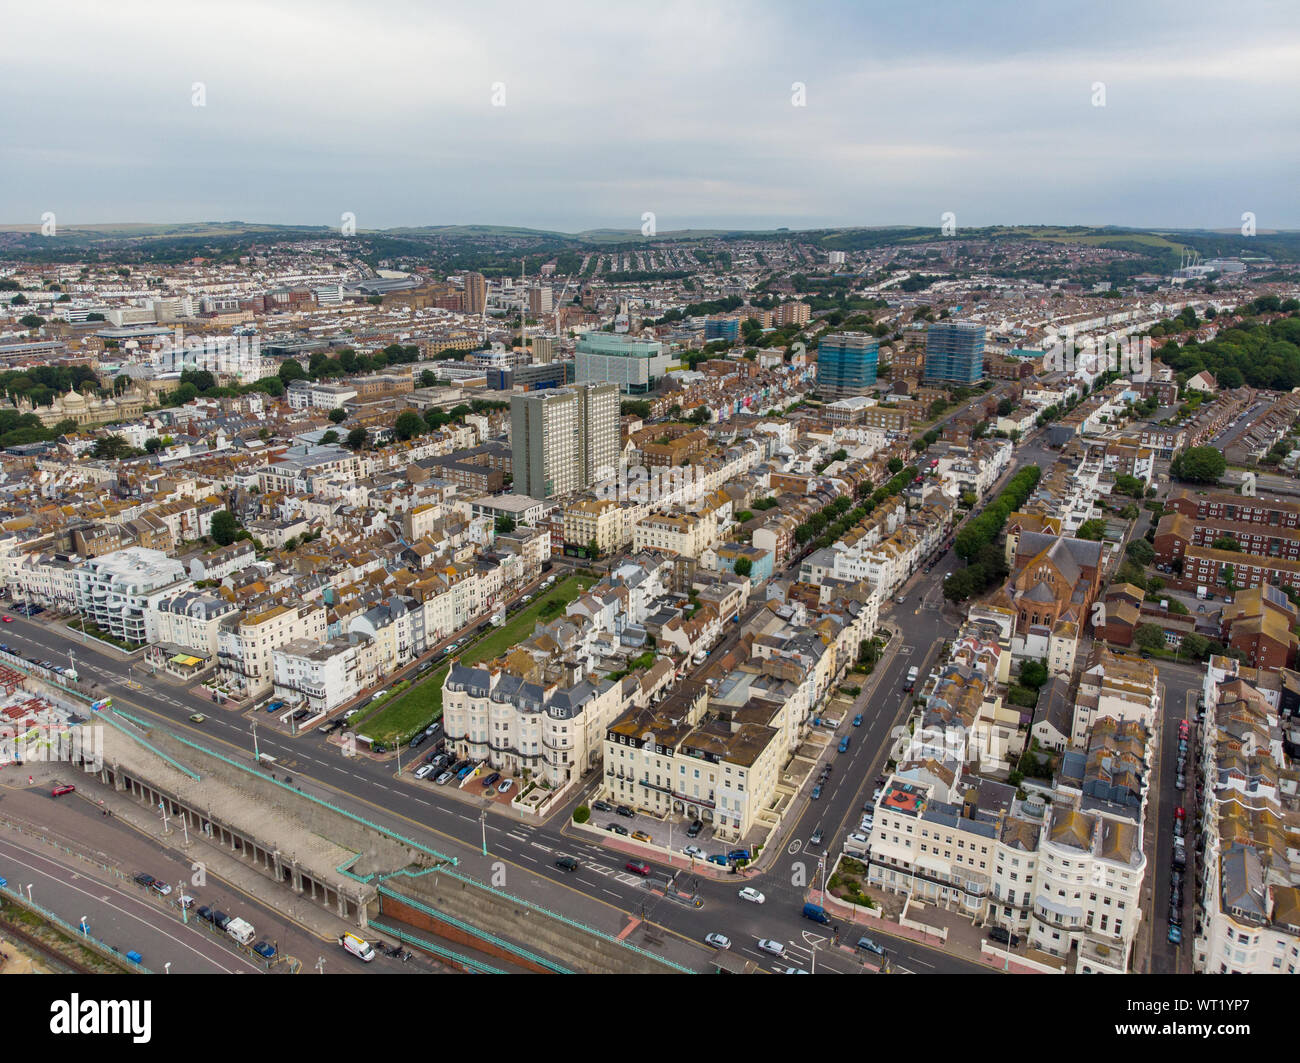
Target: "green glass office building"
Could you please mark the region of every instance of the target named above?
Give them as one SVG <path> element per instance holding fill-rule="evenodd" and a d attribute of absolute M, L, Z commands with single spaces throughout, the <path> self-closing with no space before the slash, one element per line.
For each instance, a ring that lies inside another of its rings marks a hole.
<path fill-rule="evenodd" d="M 947 383 L 965 385 L 976 384 L 984 378 L 984 355 L 985 327 L 975 322 L 958 321 L 954 322 L 938 322 L 930 325 L 927 332 L 924 380 L 928 383 Z"/>
<path fill-rule="evenodd" d="M 852 332 L 825 336 L 819 342 L 817 352 L 817 392 L 828 400 L 833 400 L 863 395 L 876 384 L 878 364 L 878 340 L 869 334 Z"/>

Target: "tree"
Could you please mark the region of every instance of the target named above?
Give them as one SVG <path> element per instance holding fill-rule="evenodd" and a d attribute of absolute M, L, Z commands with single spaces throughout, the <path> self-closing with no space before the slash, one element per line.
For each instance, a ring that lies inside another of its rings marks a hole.
<path fill-rule="evenodd" d="M 1215 539 L 1212 544 L 1213 549 L 1235 552 L 1241 552 L 1241 547 L 1237 540 L 1231 535 L 1224 535 Z"/>
<path fill-rule="evenodd" d="M 157 453 L 162 447 L 161 440 L 157 437 L 151 437 L 145 441 L 144 446 L 145 451 L 150 455 Z"/>
<path fill-rule="evenodd" d="M 1183 636 L 1180 645 L 1180 653 L 1193 659 L 1200 660 L 1204 659 L 1210 646 L 1210 641 L 1203 636 L 1193 633 L 1189 633 Z"/>
<path fill-rule="evenodd" d="M 125 456 L 131 449 L 126 440 L 121 435 L 110 435 L 98 439 L 92 449 L 92 457 L 99 459 L 115 459 Z"/>
<path fill-rule="evenodd" d="M 1027 660 L 1021 666 L 1019 677 L 1019 685 L 1036 690 L 1045 684 L 1049 678 L 1049 674 L 1045 665 L 1041 661 Z"/>
<path fill-rule="evenodd" d="M 1226 469 L 1226 460 L 1220 450 L 1207 446 L 1189 448 L 1176 455 L 1170 466 L 1171 475 L 1176 479 L 1187 482 L 1203 484 L 1217 484 Z"/>
<path fill-rule="evenodd" d="M 337 443 L 339 439 L 338 433 L 331 429 L 323 433 L 320 440 L 320 445 L 331 445 Z"/>
<path fill-rule="evenodd" d="M 1101 541 L 1105 533 L 1106 527 L 1105 521 L 1097 518 L 1084 521 L 1075 534 L 1075 538 L 1093 541 Z"/>
<path fill-rule="evenodd" d="M 351 430 L 346 437 L 346 446 L 351 449 L 358 452 L 365 447 L 367 436 L 366 430 L 362 427 L 358 427 Z"/>
<path fill-rule="evenodd" d="M 702 425 L 708 423 L 712 417 L 708 406 L 699 406 L 690 415 L 689 420 L 696 425 Z"/>
<path fill-rule="evenodd" d="M 308 375 L 299 362 L 293 359 L 288 359 L 280 365 L 278 372 L 279 377 L 282 383 L 287 386 L 291 381 L 307 379 Z"/>
<path fill-rule="evenodd" d="M 889 460 L 888 465 L 888 470 L 891 475 L 895 475 L 901 471 L 904 466 L 903 462 L 900 458 L 894 457 Z"/>
<path fill-rule="evenodd" d="M 1014 408 L 1014 406 L 1010 399 L 1003 399 L 998 403 L 997 410 L 998 416 L 1004 417 L 1010 415 Z"/>
<path fill-rule="evenodd" d="M 516 522 L 511 516 L 503 514 L 497 517 L 495 521 L 495 529 L 497 533 L 507 534 L 513 532 L 516 526 Z"/>
<path fill-rule="evenodd" d="M 1149 651 L 1156 651 L 1165 648 L 1166 642 L 1163 629 L 1159 625 L 1152 623 L 1145 623 L 1138 626 L 1135 631 L 1133 637 L 1134 644 Z"/>
<path fill-rule="evenodd" d="M 347 417 L 347 413 L 342 407 L 337 407 L 329 411 L 328 418 L 333 424 L 341 424 Z"/>
<path fill-rule="evenodd" d="M 407 409 L 397 416 L 394 426 L 394 432 L 397 439 L 401 441 L 409 440 L 424 433 L 426 429 L 425 421 L 416 410 Z"/>
<path fill-rule="evenodd" d="M 420 373 L 420 386 L 423 388 L 433 387 L 437 385 L 438 379 L 435 373 L 432 370 L 426 369 Z"/>
<path fill-rule="evenodd" d="M 735 560 L 733 571 L 736 575 L 744 577 L 750 576 L 752 569 L 752 562 L 750 558 L 746 557 L 740 557 Z"/>
<path fill-rule="evenodd" d="M 1138 478 L 1125 474 L 1115 476 L 1114 487 L 1115 491 L 1136 499 L 1141 499 L 1145 493 L 1145 485 Z"/>
<path fill-rule="evenodd" d="M 1125 549 L 1126 556 L 1138 565 L 1149 565 L 1155 560 L 1155 551 L 1153 546 L 1144 539 L 1138 539 L 1128 543 Z"/>
<path fill-rule="evenodd" d="M 226 509 L 222 509 L 213 515 L 211 523 L 211 537 L 217 545 L 224 546 L 234 542 L 238 534 L 242 529 L 232 513 Z"/>
<path fill-rule="evenodd" d="M 25 306 L 29 304 L 29 301 L 25 295 L 19 293 L 10 300 L 10 306 Z"/>
<path fill-rule="evenodd" d="M 46 319 L 34 314 L 29 314 L 20 318 L 20 324 L 29 329 L 35 330 L 46 324 Z"/>

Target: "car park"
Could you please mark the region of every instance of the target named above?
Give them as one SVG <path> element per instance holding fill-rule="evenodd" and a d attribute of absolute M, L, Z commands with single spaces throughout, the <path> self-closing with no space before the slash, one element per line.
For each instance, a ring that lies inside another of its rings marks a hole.
<path fill-rule="evenodd" d="M 555 860 L 555 866 L 567 872 L 572 872 L 578 870 L 579 864 L 577 860 L 571 856 L 563 855 Z"/>
<path fill-rule="evenodd" d="M 612 822 L 606 825 L 606 830 L 626 837 L 629 834 L 628 829 L 619 824 Z"/>
<path fill-rule="evenodd" d="M 625 865 L 625 869 L 630 872 L 643 876 L 649 875 L 650 871 L 650 867 L 647 862 L 639 861 L 628 861 Z"/>
<path fill-rule="evenodd" d="M 757 904 L 763 904 L 765 901 L 765 895 L 752 887 L 744 887 L 738 891 L 739 898 Z"/>
<path fill-rule="evenodd" d="M 782 958 L 785 954 L 785 947 L 781 942 L 770 939 L 757 939 L 757 946 L 760 950 Z"/>
<path fill-rule="evenodd" d="M 730 948 L 731 942 L 726 936 L 719 933 L 709 933 L 704 938 L 705 943 L 720 950 L 725 950 Z"/>

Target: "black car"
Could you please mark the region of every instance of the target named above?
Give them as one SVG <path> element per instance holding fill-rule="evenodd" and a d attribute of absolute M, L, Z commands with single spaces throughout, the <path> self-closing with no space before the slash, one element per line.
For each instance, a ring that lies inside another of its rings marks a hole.
<path fill-rule="evenodd" d="M 567 872 L 571 872 L 575 871 L 579 868 L 579 864 L 577 860 L 570 856 L 561 856 L 555 862 L 555 866 Z"/>
<path fill-rule="evenodd" d="M 208 906 L 204 905 L 197 908 L 197 915 L 201 918 L 209 922 L 214 922 L 214 911 Z"/>
<path fill-rule="evenodd" d="M 499 772 L 493 772 L 483 780 L 483 785 L 485 788 L 493 786 L 500 781 L 501 776 Z"/>
<path fill-rule="evenodd" d="M 225 913 L 219 910 L 213 910 L 213 921 L 219 929 L 224 930 L 229 926 L 232 921 L 232 917 Z"/>
<path fill-rule="evenodd" d="M 606 825 L 606 830 L 626 837 L 630 832 L 620 824 L 612 822 Z"/>
<path fill-rule="evenodd" d="M 152 875 L 145 873 L 139 873 L 134 876 L 134 882 L 142 887 L 147 888 L 152 887 L 156 880 Z"/>
<path fill-rule="evenodd" d="M 614 806 L 602 800 L 595 800 L 591 806 L 592 810 L 599 812 L 614 812 L 615 810 Z"/>
<path fill-rule="evenodd" d="M 615 810 L 618 815 L 630 818 L 635 816 L 635 812 L 631 807 L 624 805 L 619 805 Z"/>
<path fill-rule="evenodd" d="M 688 826 L 686 833 L 687 837 L 694 838 L 700 834 L 703 828 L 702 820 L 696 819 Z"/>
<path fill-rule="evenodd" d="M 1006 928 L 996 926 L 989 929 L 989 936 L 991 940 L 1008 945 L 1013 948 L 1020 944 L 1020 936 L 1010 933 Z"/>
<path fill-rule="evenodd" d="M 408 748 L 414 750 L 424 743 L 428 736 L 427 736 L 425 732 L 418 732 L 411 740 Z"/>
<path fill-rule="evenodd" d="M 821 827 L 819 825 L 813 833 L 810 839 L 810 844 L 816 846 L 822 843 L 824 835 Z"/>

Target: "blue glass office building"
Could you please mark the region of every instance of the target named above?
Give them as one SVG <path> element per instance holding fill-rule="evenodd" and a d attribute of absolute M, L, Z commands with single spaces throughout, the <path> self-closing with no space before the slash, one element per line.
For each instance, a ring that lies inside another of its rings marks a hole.
<path fill-rule="evenodd" d="M 704 336 L 706 343 L 721 340 L 736 342 L 740 336 L 740 320 L 735 318 L 711 318 L 706 319 Z"/>
<path fill-rule="evenodd" d="M 863 395 L 876 384 L 878 363 L 878 339 L 867 334 L 854 332 L 828 335 L 820 339 L 817 351 L 817 393 L 829 400 Z"/>
<path fill-rule="evenodd" d="M 938 322 L 930 325 L 926 335 L 925 382 L 970 385 L 980 382 L 984 376 L 984 357 L 985 327 L 979 323 L 959 321 L 955 322 Z"/>

